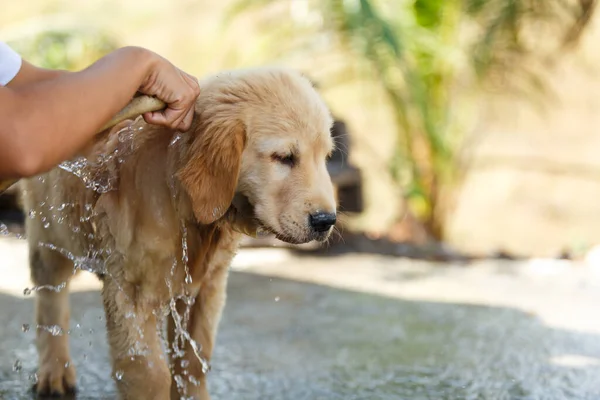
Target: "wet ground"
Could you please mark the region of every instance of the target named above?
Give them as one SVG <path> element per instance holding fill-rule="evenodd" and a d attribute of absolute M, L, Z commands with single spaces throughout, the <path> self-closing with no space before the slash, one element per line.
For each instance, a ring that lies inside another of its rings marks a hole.
<path fill-rule="evenodd" d="M 350 255 L 320 258 L 300 256 L 279 250 L 241 251 L 230 278 L 228 302 L 220 329 L 209 384 L 214 400 L 390 399 L 600 399 L 600 319 L 596 311 L 600 306 L 600 278 L 593 268 L 556 262 L 503 263 L 499 262 L 448 266 L 368 255 Z M 0 357 L 0 399 L 30 399 L 29 389 L 36 362 L 33 329 L 23 333 L 22 324 L 32 324 L 33 300 L 21 294 L 27 283 L 26 253 L 23 242 L 0 240 Z M 79 399 L 114 399 L 98 284 L 90 276 L 77 280 L 72 297 L 72 326 L 79 325 L 71 334 L 72 353 L 78 369 Z"/>

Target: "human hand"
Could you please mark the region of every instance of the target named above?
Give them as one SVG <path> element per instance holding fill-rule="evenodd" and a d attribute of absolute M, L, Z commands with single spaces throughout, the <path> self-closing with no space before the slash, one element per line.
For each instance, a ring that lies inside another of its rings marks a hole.
<path fill-rule="evenodd" d="M 167 104 L 167 108 L 161 111 L 145 113 L 144 118 L 147 123 L 166 126 L 181 131 L 185 131 L 190 128 L 193 119 L 195 102 L 200 93 L 200 89 L 197 79 L 177 68 L 167 60 L 155 54 L 154 55 L 155 59 L 149 71 L 148 75 L 140 87 L 139 92 L 148 95 L 155 96 Z"/>

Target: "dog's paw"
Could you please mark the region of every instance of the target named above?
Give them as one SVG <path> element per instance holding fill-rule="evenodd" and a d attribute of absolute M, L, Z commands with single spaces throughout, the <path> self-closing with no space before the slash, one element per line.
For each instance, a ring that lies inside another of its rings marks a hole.
<path fill-rule="evenodd" d="M 76 390 L 76 372 L 74 367 L 68 362 L 56 362 L 52 363 L 47 363 L 39 368 L 37 375 L 37 383 L 33 386 L 33 390 L 39 398 L 48 396 L 55 397 L 65 397 L 72 396 Z"/>

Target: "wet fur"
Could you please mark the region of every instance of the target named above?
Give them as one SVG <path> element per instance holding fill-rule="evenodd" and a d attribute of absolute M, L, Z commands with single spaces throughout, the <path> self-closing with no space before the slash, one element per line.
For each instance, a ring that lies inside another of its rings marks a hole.
<path fill-rule="evenodd" d="M 190 131 L 180 134 L 158 127 L 146 125 L 141 119 L 121 123 L 86 149 L 85 156 L 92 159 L 99 154 L 122 154 L 92 168 L 95 179 L 113 184 L 115 189 L 102 194 L 86 188 L 78 177 L 57 168 L 42 176 L 22 181 L 24 207 L 37 215 L 26 222 L 30 252 L 31 276 L 36 285 L 58 285 L 69 280 L 75 272 L 71 258 L 92 255 L 104 261 L 102 294 L 114 374 L 123 375 L 115 381 L 122 399 L 174 399 L 180 396 L 167 364 L 173 361 L 175 374 L 183 375 L 181 359 L 169 359 L 161 350 L 157 326 L 161 313 L 171 300 L 187 292 L 194 298 L 187 330 L 200 346 L 202 357 L 210 360 L 221 313 L 224 305 L 228 269 L 241 237 L 238 224 L 259 223 L 289 242 L 305 242 L 313 239 L 324 240 L 328 234 L 314 235 L 307 227 L 307 215 L 316 210 L 335 212 L 333 188 L 325 166 L 325 157 L 333 149 L 329 131 L 332 122 L 328 110 L 308 81 L 294 72 L 278 69 L 259 69 L 224 73 L 201 81 L 202 91 L 197 103 L 195 120 Z M 64 395 L 75 388 L 75 370 L 69 359 L 68 334 L 53 336 L 43 330 L 37 330 L 39 361 L 37 393 Z M 59 325 L 65 333 L 69 326 L 68 287 L 61 291 L 41 290 L 36 293 L 36 317 L 38 325 Z M 185 379 L 187 395 L 197 399 L 209 399 L 202 367 L 187 343 L 187 376 L 195 376 L 198 386 Z M 254 206 L 255 215 L 248 219 L 227 219 L 235 193 L 245 195 Z M 297 165 L 290 169 L 273 159 L 272 153 L 291 149 L 300 157 Z M 187 234 L 188 267 L 193 282 L 186 285 L 182 240 L 184 230 Z M 144 130 L 130 140 L 120 141 L 117 133 L 125 127 Z M 168 334 L 170 343 L 174 340 L 174 320 L 168 316 Z M 40 243 L 49 243 L 67 251 L 63 254 Z M 178 299 L 174 305 L 181 311 L 185 305 Z"/>

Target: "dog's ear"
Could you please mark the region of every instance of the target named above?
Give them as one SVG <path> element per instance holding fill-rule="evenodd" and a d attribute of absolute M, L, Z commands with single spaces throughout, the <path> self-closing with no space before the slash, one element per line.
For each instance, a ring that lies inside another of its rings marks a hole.
<path fill-rule="evenodd" d="M 184 166 L 178 171 L 177 176 L 190 198 L 194 214 L 198 222 L 205 224 L 209 224 L 221 218 L 229 208 L 234 196 L 240 172 L 242 155 L 246 142 L 246 131 L 244 125 L 239 121 L 232 118 L 210 119 L 203 121 L 194 122 L 192 143 L 188 150 Z"/>

